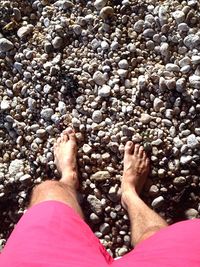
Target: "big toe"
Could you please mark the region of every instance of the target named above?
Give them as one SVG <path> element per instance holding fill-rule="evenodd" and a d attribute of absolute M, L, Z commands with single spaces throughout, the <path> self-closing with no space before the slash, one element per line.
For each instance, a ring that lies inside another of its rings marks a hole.
<path fill-rule="evenodd" d="M 76 138 L 75 131 L 70 127 L 68 127 L 63 133 L 68 135 L 69 140 L 75 143 L 76 143 Z"/>
<path fill-rule="evenodd" d="M 125 146 L 125 155 L 131 155 L 133 152 L 134 146 L 133 142 L 129 141 L 128 141 Z"/>

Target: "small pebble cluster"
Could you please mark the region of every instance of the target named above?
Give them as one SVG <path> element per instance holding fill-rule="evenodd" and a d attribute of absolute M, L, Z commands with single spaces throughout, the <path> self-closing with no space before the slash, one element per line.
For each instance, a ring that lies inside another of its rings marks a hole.
<path fill-rule="evenodd" d="M 78 160 L 81 182 L 82 204 L 89 224 L 113 257 L 122 256 L 131 249 L 129 223 L 128 217 L 120 203 L 120 181 L 122 176 L 124 144 L 129 140 L 142 144 L 151 158 L 151 174 L 146 184 L 143 196 L 147 203 L 171 223 L 184 219 L 199 218 L 200 128 L 200 32 L 199 1 L 195 0 L 180 1 L 176 0 L 97 0 L 93 1 L 77 0 L 12 0 L 0 0 L 0 128 L 0 207 L 1 217 L 0 246 L 3 246 L 14 226 L 23 213 L 31 190 L 35 185 L 48 178 L 60 178 L 53 160 L 53 144 L 63 129 L 70 125 L 75 128 L 79 147 Z"/>

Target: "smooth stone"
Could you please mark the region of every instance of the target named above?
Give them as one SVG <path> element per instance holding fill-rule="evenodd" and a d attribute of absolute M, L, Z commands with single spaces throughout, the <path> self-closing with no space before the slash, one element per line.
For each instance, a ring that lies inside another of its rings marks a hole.
<path fill-rule="evenodd" d="M 24 161 L 19 159 L 14 159 L 16 160 L 12 160 L 9 166 L 8 171 L 9 175 L 14 177 L 15 176 L 19 173 L 23 171 L 24 169 Z"/>
<path fill-rule="evenodd" d="M 93 79 L 96 84 L 101 85 L 105 84 L 105 80 L 106 81 L 103 73 L 99 71 L 96 71 L 93 76 Z"/>
<path fill-rule="evenodd" d="M 186 23 L 182 22 L 184 23 L 180 23 L 178 26 L 178 30 L 183 32 L 187 32 L 189 29 L 189 27 Z"/>
<path fill-rule="evenodd" d="M 160 51 L 161 55 L 166 57 L 169 56 L 169 44 L 167 43 L 162 43 L 160 47 Z"/>
<path fill-rule="evenodd" d="M 191 63 L 191 59 L 190 58 L 186 56 L 187 57 L 185 57 L 180 60 L 179 61 L 179 66 L 182 67 L 187 66 L 185 65 L 190 65 Z"/>
<path fill-rule="evenodd" d="M 158 146 L 162 144 L 164 142 L 162 140 L 158 138 L 158 139 L 151 142 L 151 145 L 154 146 Z"/>
<path fill-rule="evenodd" d="M 5 38 L 0 38 L 0 52 L 7 52 L 14 48 L 14 46 L 12 42 Z"/>
<path fill-rule="evenodd" d="M 143 32 L 143 36 L 146 38 L 152 38 L 154 36 L 155 32 L 153 29 L 145 29 Z"/>
<path fill-rule="evenodd" d="M 110 231 L 110 225 L 108 223 L 104 223 L 100 225 L 99 230 L 103 235 L 105 235 L 109 233 Z"/>
<path fill-rule="evenodd" d="M 67 0 L 59 0 L 57 1 L 53 4 L 61 9 L 65 10 L 73 7 L 74 5 L 71 1 Z"/>
<path fill-rule="evenodd" d="M 62 47 L 63 45 L 63 39 L 61 37 L 57 36 L 52 40 L 52 44 L 54 48 L 54 49 L 58 49 Z"/>
<path fill-rule="evenodd" d="M 195 128 L 194 130 L 196 135 L 200 135 L 200 128 Z"/>
<path fill-rule="evenodd" d="M 22 176 L 19 178 L 19 180 L 22 184 L 23 183 L 31 182 L 32 178 L 32 176 L 28 174 L 26 174 Z"/>
<path fill-rule="evenodd" d="M 117 72 L 121 79 L 122 78 L 126 78 L 126 77 L 128 73 L 128 71 L 124 69 L 118 69 Z"/>
<path fill-rule="evenodd" d="M 192 49 L 198 46 L 199 44 L 200 46 L 200 36 L 198 35 L 192 34 L 190 34 L 184 38 L 184 43 L 187 48 Z"/>
<path fill-rule="evenodd" d="M 164 202 L 164 200 L 163 196 L 158 196 L 160 197 L 155 198 L 152 202 L 151 204 L 153 208 L 157 208 L 161 207 Z"/>
<path fill-rule="evenodd" d="M 107 85 L 103 85 L 98 91 L 98 95 L 101 97 L 109 97 L 111 92 L 111 87 Z"/>
<path fill-rule="evenodd" d="M 120 247 L 117 253 L 119 257 L 121 257 L 127 253 L 128 252 L 128 248 L 124 247 L 121 248 Z"/>
<path fill-rule="evenodd" d="M 198 147 L 199 145 L 199 143 L 195 135 L 193 134 L 192 134 L 188 136 L 187 139 L 187 143 L 188 147 L 193 149 Z"/>
<path fill-rule="evenodd" d="M 120 69 L 128 69 L 129 67 L 128 61 L 125 59 L 123 59 L 119 61 L 118 65 Z"/>
<path fill-rule="evenodd" d="M 152 119 L 152 118 L 149 114 L 143 113 L 141 115 L 140 121 L 144 124 L 148 124 Z"/>
<path fill-rule="evenodd" d="M 173 142 L 175 146 L 175 147 L 179 148 L 183 145 L 183 141 L 178 137 L 175 137 L 173 140 Z"/>
<path fill-rule="evenodd" d="M 196 56 L 192 56 L 191 60 L 193 65 L 194 63 L 195 65 L 200 63 L 200 56 L 195 55 Z"/>
<path fill-rule="evenodd" d="M 17 34 L 17 35 L 19 38 L 23 38 L 27 36 L 28 35 L 33 32 L 34 26 L 31 24 L 27 24 L 29 25 L 23 26 L 22 27 L 18 29 Z"/>
<path fill-rule="evenodd" d="M 44 108 L 46 109 L 42 109 L 41 113 L 40 113 L 42 118 L 47 121 L 52 119 L 51 118 L 51 117 L 54 113 L 53 109 L 51 108 Z"/>
<path fill-rule="evenodd" d="M 133 27 L 133 28 L 136 32 L 141 33 L 143 30 L 144 24 L 144 20 L 139 20 L 136 22 L 135 23 Z"/>
<path fill-rule="evenodd" d="M 165 107 L 164 106 L 164 102 L 159 98 L 155 98 L 153 103 L 153 107 L 156 112 L 159 112 L 161 108 Z"/>
<path fill-rule="evenodd" d="M 165 67 L 167 71 L 179 72 L 180 71 L 180 67 L 177 65 L 172 63 L 168 63 L 168 65 L 167 63 Z"/>
<path fill-rule="evenodd" d="M 92 223 L 97 224 L 101 221 L 99 217 L 99 216 L 94 213 L 91 213 L 90 216 L 90 221 L 91 219 Z"/>
<path fill-rule="evenodd" d="M 93 180 L 98 181 L 102 181 L 108 179 L 110 179 L 110 173 L 107 171 L 97 171 L 97 172 L 91 175 L 90 179 Z"/>
<path fill-rule="evenodd" d="M 101 48 L 104 50 L 108 50 L 109 48 L 109 43 L 105 41 L 102 41 L 101 44 Z"/>
<path fill-rule="evenodd" d="M 89 154 L 92 152 L 92 147 L 90 145 L 86 144 L 84 144 L 82 148 L 84 153 L 88 155 Z"/>
<path fill-rule="evenodd" d="M 183 66 L 180 70 L 180 72 L 184 73 L 185 74 L 189 72 L 190 72 L 191 68 L 191 66 L 189 65 L 185 65 L 187 66 Z"/>
<path fill-rule="evenodd" d="M 188 155 L 182 155 L 180 158 L 180 162 L 182 165 L 190 163 L 192 160 L 192 156 Z"/>
<path fill-rule="evenodd" d="M 112 186 L 109 190 L 108 195 L 109 199 L 113 202 L 118 202 L 120 198 L 119 194 L 118 193 L 118 188 L 119 190 L 118 185 L 114 185 L 116 186 Z"/>
<path fill-rule="evenodd" d="M 150 190 L 149 188 L 149 193 L 151 196 L 155 196 L 158 195 L 159 191 L 159 188 L 155 185 L 151 185 Z"/>
<path fill-rule="evenodd" d="M 186 81 L 185 78 L 181 78 L 177 80 L 176 83 L 176 90 L 181 93 L 184 91 L 185 91 L 185 85 Z"/>
<path fill-rule="evenodd" d="M 196 209 L 190 208 L 191 209 L 187 209 L 185 212 L 185 217 L 188 219 L 194 219 L 198 217 L 198 211 Z"/>
<path fill-rule="evenodd" d="M 11 108 L 10 101 L 6 100 L 2 100 L 0 105 L 0 109 L 3 111 L 9 110 Z"/>
<path fill-rule="evenodd" d="M 102 8 L 100 12 L 100 17 L 105 20 L 106 19 L 113 17 L 114 13 L 114 9 L 110 6 L 106 6 Z"/>
<path fill-rule="evenodd" d="M 108 1 L 109 0 L 97 0 L 94 2 L 94 6 L 97 10 L 101 10 L 104 6 L 105 7 Z"/>
<path fill-rule="evenodd" d="M 103 118 L 102 113 L 100 110 L 95 110 L 92 115 L 92 120 L 97 123 L 100 123 L 101 122 Z"/>
<path fill-rule="evenodd" d="M 95 214 L 100 215 L 101 215 L 103 211 L 102 208 L 102 204 L 100 200 L 95 196 L 90 194 L 89 196 L 88 194 L 87 200 L 90 205 L 91 209 Z"/>
<path fill-rule="evenodd" d="M 174 177 L 173 183 L 174 185 L 179 186 L 180 184 L 180 186 L 185 184 L 186 182 L 186 178 L 182 176 L 180 176 L 175 178 Z"/>
<path fill-rule="evenodd" d="M 185 18 L 185 13 L 183 11 L 179 10 L 178 10 L 174 12 L 173 11 L 172 15 L 174 18 L 177 24 L 184 22 Z"/>

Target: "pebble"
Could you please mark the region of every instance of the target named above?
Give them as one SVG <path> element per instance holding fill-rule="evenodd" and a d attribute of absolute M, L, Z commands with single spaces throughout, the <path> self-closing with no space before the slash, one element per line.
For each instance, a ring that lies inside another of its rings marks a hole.
<path fill-rule="evenodd" d="M 107 179 L 110 179 L 110 173 L 107 171 L 97 171 L 97 172 L 91 175 L 90 179 L 92 180 L 99 181 L 103 181 Z"/>
<path fill-rule="evenodd" d="M 180 71 L 180 67 L 178 65 L 170 63 L 169 63 L 167 64 L 166 65 L 166 70 L 168 71 L 179 72 Z"/>
<path fill-rule="evenodd" d="M 0 104 L 0 109 L 3 111 L 9 110 L 11 108 L 10 101 L 6 100 L 2 100 Z"/>
<path fill-rule="evenodd" d="M 60 49 L 62 47 L 63 43 L 63 39 L 61 37 L 57 36 L 52 40 L 52 44 L 55 49 Z"/>
<path fill-rule="evenodd" d="M 102 113 L 100 110 L 95 110 L 92 114 L 92 120 L 97 123 L 100 123 L 101 122 L 103 118 Z"/>
<path fill-rule="evenodd" d="M 164 102 L 159 98 L 155 98 L 153 103 L 153 107 L 156 112 L 159 112 L 161 108 L 165 107 L 164 106 Z"/>
<path fill-rule="evenodd" d="M 143 124 L 147 124 L 150 123 L 151 119 L 152 121 L 152 117 L 148 114 L 145 113 L 141 114 L 141 116 L 140 120 Z"/>
<path fill-rule="evenodd" d="M 177 24 L 179 24 L 183 22 L 184 22 L 185 18 L 185 13 L 183 11 L 179 10 L 178 10 L 174 12 L 173 15 L 174 19 L 175 19 Z"/>
<path fill-rule="evenodd" d="M 9 175 L 13 177 L 14 177 L 19 173 L 21 173 L 24 169 L 24 161 L 19 159 L 14 159 L 16 160 L 12 160 L 10 163 L 8 170 Z"/>
<path fill-rule="evenodd" d="M 117 252 L 119 257 L 121 257 L 127 253 L 128 251 L 129 250 L 125 247 L 123 247 L 119 249 L 118 252 Z"/>
<path fill-rule="evenodd" d="M 120 60 L 118 64 L 119 68 L 122 69 L 128 69 L 129 65 L 127 60 L 125 59 L 121 60 Z"/>
<path fill-rule="evenodd" d="M 102 72 L 98 71 L 96 71 L 93 76 L 93 79 L 95 83 L 102 86 L 105 82 L 106 81 L 104 76 Z"/>
<path fill-rule="evenodd" d="M 14 46 L 12 42 L 5 38 L 0 38 L 0 52 L 7 52 L 14 48 Z"/>
<path fill-rule="evenodd" d="M 92 147 L 90 145 L 86 144 L 84 144 L 83 147 L 83 152 L 88 155 L 89 154 L 92 152 Z"/>
<path fill-rule="evenodd" d="M 180 176 L 175 178 L 174 177 L 173 184 L 177 186 L 185 185 L 186 184 L 186 180 L 185 177 Z"/>
<path fill-rule="evenodd" d="M 109 97 L 111 93 L 111 87 L 107 85 L 103 85 L 98 91 L 98 95 L 101 97 Z"/>
<path fill-rule="evenodd" d="M 88 194 L 90 195 L 87 196 L 87 200 L 90 205 L 91 208 L 94 213 L 98 215 L 101 215 L 103 211 L 102 207 L 102 203 L 101 202 L 98 198 L 93 195 Z"/>
<path fill-rule="evenodd" d="M 180 162 L 182 165 L 190 163 L 192 160 L 192 156 L 188 155 L 182 155 L 180 158 Z"/>
<path fill-rule="evenodd" d="M 188 136 L 187 139 L 187 143 L 188 147 L 193 149 L 198 147 L 199 145 L 199 143 L 195 135 L 193 134 L 192 134 Z"/>
<path fill-rule="evenodd" d="M 104 6 L 105 8 L 106 3 L 107 5 L 108 0 L 96 0 L 95 2 L 94 0 L 94 5 L 97 10 L 101 10 Z"/>
<path fill-rule="evenodd" d="M 51 118 L 54 113 L 53 109 L 51 108 L 44 108 L 46 109 L 42 109 L 41 113 L 41 117 L 45 120 L 47 121 L 52 119 Z"/>
<path fill-rule="evenodd" d="M 188 219 L 194 219 L 198 217 L 198 211 L 197 210 L 193 208 L 190 208 L 186 210 L 185 213 L 185 217 Z"/>
<path fill-rule="evenodd" d="M 160 197 L 155 198 L 152 202 L 151 204 L 153 208 L 159 208 L 163 205 L 164 201 L 164 200 L 163 196 L 158 196 Z"/>
<path fill-rule="evenodd" d="M 106 19 L 113 17 L 114 13 L 114 11 L 112 7 L 110 6 L 106 6 L 102 8 L 100 12 L 100 17 L 105 20 Z"/>
<path fill-rule="evenodd" d="M 28 24 L 28 25 L 20 27 L 17 32 L 17 36 L 20 38 L 22 38 L 26 37 L 33 32 L 34 28 L 34 27 L 32 24 Z"/>
<path fill-rule="evenodd" d="M 108 234 L 110 231 L 110 225 L 108 223 L 104 223 L 100 225 L 99 231 L 104 235 Z"/>

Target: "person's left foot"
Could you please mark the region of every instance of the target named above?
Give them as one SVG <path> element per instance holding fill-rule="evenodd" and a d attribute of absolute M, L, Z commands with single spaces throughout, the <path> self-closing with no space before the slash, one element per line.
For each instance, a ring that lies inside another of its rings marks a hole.
<path fill-rule="evenodd" d="M 75 134 L 74 130 L 72 128 L 68 127 L 67 129 L 63 131 L 60 137 L 59 137 L 54 145 L 54 151 L 55 163 L 59 172 L 61 173 L 61 181 L 69 186 L 73 189 L 77 189 L 79 185 L 78 177 L 77 172 L 77 163 L 76 159 L 77 151 L 77 146 Z"/>

